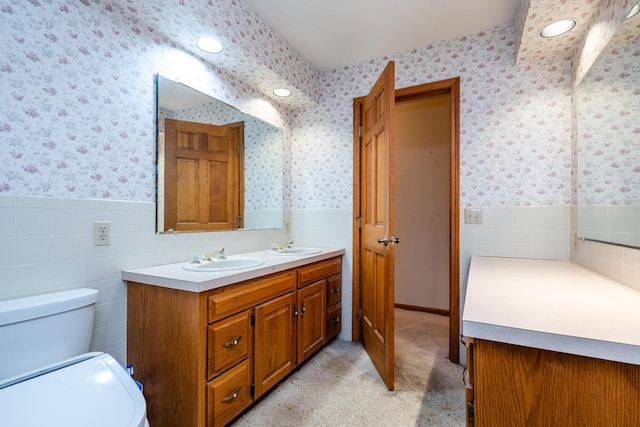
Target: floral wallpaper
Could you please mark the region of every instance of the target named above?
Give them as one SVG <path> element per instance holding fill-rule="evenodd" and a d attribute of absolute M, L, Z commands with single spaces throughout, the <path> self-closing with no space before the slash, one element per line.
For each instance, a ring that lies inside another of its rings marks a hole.
<path fill-rule="evenodd" d="M 284 129 L 285 205 L 294 209 L 350 209 L 352 194 L 352 98 L 364 95 L 388 60 L 396 61 L 396 87 L 401 88 L 457 76 L 461 77 L 461 204 L 489 206 L 514 205 L 565 205 L 571 202 L 571 55 L 549 55 L 516 62 L 518 36 L 513 26 L 495 28 L 330 71 L 317 73 L 240 0 L 0 0 L 0 35 L 5 42 L 0 47 L 0 139 L 0 194 L 152 201 L 155 196 L 155 123 L 153 75 L 159 73 L 184 83 Z M 205 57 L 197 55 L 192 42 L 204 32 L 215 31 L 227 47 L 219 57 Z M 294 89 L 294 96 L 284 100 L 274 100 L 269 89 L 284 82 Z M 530 7 L 544 0 L 528 1 Z"/>
<path fill-rule="evenodd" d="M 530 66 L 514 66 L 514 26 L 507 26 L 437 43 L 353 66 L 321 73 L 323 91 L 318 108 L 299 115 L 294 122 L 295 132 L 294 139 L 293 166 L 306 165 L 295 172 L 293 203 L 297 208 L 342 208 L 351 206 L 351 189 L 349 185 L 341 185 L 334 191 L 322 193 L 321 189 L 331 186 L 333 182 L 351 183 L 351 146 L 352 98 L 365 95 L 388 61 L 396 60 L 396 89 L 459 76 L 461 80 L 460 137 L 461 206 L 564 205 L 570 202 L 570 158 L 571 106 L 570 61 L 556 58 Z M 313 144 L 316 139 L 331 141 L 324 145 Z"/>
<path fill-rule="evenodd" d="M 640 205 L 640 125 L 637 120 L 640 112 L 640 15 L 624 23 L 586 75 L 581 81 L 578 90 L 578 201 L 579 205 Z"/>

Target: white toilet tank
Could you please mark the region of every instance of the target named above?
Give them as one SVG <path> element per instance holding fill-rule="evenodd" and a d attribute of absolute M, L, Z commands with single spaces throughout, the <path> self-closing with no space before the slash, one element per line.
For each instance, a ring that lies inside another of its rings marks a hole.
<path fill-rule="evenodd" d="M 95 306 L 99 291 L 84 288 L 3 301 L 0 301 L 0 381 L 7 378 L 30 371 L 36 370 L 74 356 L 80 355 L 89 351 L 93 329 Z"/>

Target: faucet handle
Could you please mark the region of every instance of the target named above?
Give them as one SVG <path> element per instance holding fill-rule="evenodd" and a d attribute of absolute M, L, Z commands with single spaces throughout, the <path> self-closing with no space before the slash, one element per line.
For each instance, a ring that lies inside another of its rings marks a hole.
<path fill-rule="evenodd" d="M 224 250 L 224 248 L 220 248 L 217 252 L 217 258 L 222 259 L 226 258 Z"/>

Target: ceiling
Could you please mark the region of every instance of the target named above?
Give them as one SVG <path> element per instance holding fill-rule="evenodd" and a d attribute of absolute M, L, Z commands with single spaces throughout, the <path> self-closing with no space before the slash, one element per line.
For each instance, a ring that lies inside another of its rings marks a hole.
<path fill-rule="evenodd" d="M 316 69 L 322 71 L 359 63 L 368 60 L 488 29 L 513 23 L 519 0 L 311 0 L 242 0 L 253 10 L 278 34 Z"/>

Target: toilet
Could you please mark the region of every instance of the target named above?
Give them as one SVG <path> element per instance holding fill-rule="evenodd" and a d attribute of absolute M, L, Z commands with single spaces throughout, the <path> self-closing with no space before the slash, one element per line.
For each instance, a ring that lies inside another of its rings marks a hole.
<path fill-rule="evenodd" d="M 109 354 L 100 352 L 89 352 L 98 291 L 90 289 L 76 289 L 65 291 L 9 300 L 0 302 L 0 424 L 8 426 L 95 427 L 149 427 L 146 417 L 146 403 L 142 393 L 129 373 Z"/>

